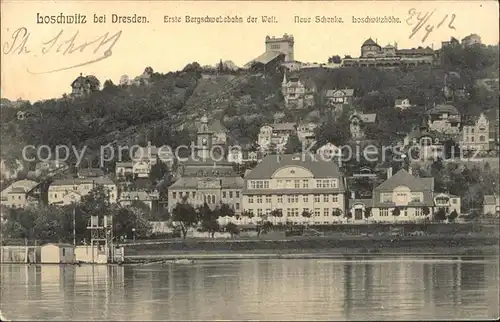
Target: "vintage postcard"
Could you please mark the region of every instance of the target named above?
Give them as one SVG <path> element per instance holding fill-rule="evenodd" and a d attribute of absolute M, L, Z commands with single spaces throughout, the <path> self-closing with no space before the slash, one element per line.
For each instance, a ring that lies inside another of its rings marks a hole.
<path fill-rule="evenodd" d="M 495 1 L 208 1 L 1 0 L 0 213 L 0 320 L 128 321 L 197 320 L 450 320 L 499 318 L 500 143 L 499 138 L 499 4 Z"/>

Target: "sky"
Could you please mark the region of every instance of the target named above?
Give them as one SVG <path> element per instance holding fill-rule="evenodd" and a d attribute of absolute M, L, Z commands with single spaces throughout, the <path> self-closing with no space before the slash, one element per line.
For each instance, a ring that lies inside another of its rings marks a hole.
<path fill-rule="evenodd" d="M 285 33 L 292 34 L 295 40 L 295 59 L 304 62 L 325 62 L 332 55 L 359 57 L 361 45 L 369 36 L 383 46 L 396 42 L 399 48 L 409 48 L 421 46 L 440 47 L 442 41 L 453 37 L 460 39 L 472 33 L 480 35 L 484 44 L 499 44 L 499 10 L 497 1 L 299 1 L 181 1 L 71 1 L 2 0 L 1 21 L 1 97 L 13 100 L 20 98 L 33 101 L 59 97 L 71 91 L 70 83 L 81 73 L 85 75 L 95 75 L 103 84 L 106 79 L 111 79 L 116 85 L 123 74 L 132 77 L 140 75 L 148 65 L 156 72 L 165 73 L 182 69 L 188 63 L 196 61 L 203 65 L 213 65 L 221 60 L 231 60 L 240 67 L 265 51 L 265 36 L 280 36 Z M 243 24 L 207 24 L 185 23 L 186 16 L 238 16 L 243 18 Z M 60 15 L 86 15 L 86 24 L 37 24 L 37 16 Z M 148 24 L 120 24 L 111 22 L 112 15 L 126 16 L 135 14 L 148 17 Z M 395 16 L 401 23 L 352 23 L 352 16 L 358 17 Z M 295 23 L 295 16 L 306 17 L 324 16 L 341 18 L 344 23 Z M 435 10 L 420 30 L 410 39 L 413 29 L 418 23 L 416 14 L 407 22 L 411 12 L 422 14 Z M 99 48 L 100 40 L 81 50 L 76 50 L 81 45 L 103 37 L 107 33 L 110 41 Z M 181 17 L 182 23 L 164 23 L 164 15 Z M 19 32 L 17 39 L 13 38 L 15 31 L 24 27 L 29 35 L 22 48 L 23 31 Z M 276 16 L 277 23 L 261 23 L 261 16 Z M 94 15 L 106 15 L 107 23 L 94 23 Z M 424 41 L 426 25 L 435 27 Z M 259 18 L 256 23 L 247 23 L 248 16 Z M 111 45 L 116 40 L 107 57 L 103 55 Z M 77 33 L 71 49 L 67 50 L 71 43 L 70 39 Z M 453 14 L 455 17 L 452 24 L 454 29 L 448 28 Z M 49 72 L 75 66 L 81 66 L 60 71 Z M 94 63 L 84 63 L 106 57 Z M 437 27 L 444 18 L 444 23 Z"/>

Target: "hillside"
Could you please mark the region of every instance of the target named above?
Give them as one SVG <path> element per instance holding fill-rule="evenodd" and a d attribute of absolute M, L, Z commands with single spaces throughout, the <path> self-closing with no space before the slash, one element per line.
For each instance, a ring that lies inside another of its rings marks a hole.
<path fill-rule="evenodd" d="M 413 124 L 417 123 L 427 107 L 444 100 L 443 89 L 446 80 L 448 86 L 455 90 L 466 90 L 467 95 L 455 98 L 453 104 L 467 117 L 498 107 L 498 91 L 482 85 L 481 79 L 498 79 L 498 46 L 444 49 L 441 54 L 441 66 L 406 69 L 314 68 L 299 71 L 301 79 L 310 78 L 316 85 L 320 97 L 316 106 L 302 111 L 285 111 L 280 87 L 283 74 L 279 72 L 265 77 L 261 74 L 242 71 L 206 72 L 196 63 L 187 64 L 183 71 L 165 74 L 153 73 L 149 83 L 138 86 L 114 86 L 111 81 L 105 81 L 103 89 L 82 98 L 63 98 L 23 104 L 14 108 L 8 105 L 2 105 L 1 122 L 1 158 L 11 165 L 14 159 L 21 159 L 22 147 L 28 144 L 37 146 L 44 145 L 54 148 L 59 144 L 73 145 L 79 149 L 87 145 L 89 150 L 98 150 L 99 146 L 113 142 L 118 145 L 146 144 L 149 140 L 154 145 L 170 145 L 189 144 L 194 137 L 194 124 L 205 112 L 210 119 L 220 119 L 230 132 L 230 143 L 238 142 L 243 143 L 254 141 L 262 124 L 273 121 L 274 113 L 284 112 L 283 121 L 301 120 L 307 115 L 312 115 L 315 120 L 326 120 L 325 108 L 321 103 L 321 96 L 324 90 L 336 88 L 354 88 L 357 99 L 354 103 L 356 107 L 366 112 L 376 112 L 380 117 L 380 127 L 371 132 L 379 134 L 382 139 L 389 140 L 397 133 L 408 131 Z M 419 107 L 401 116 L 392 108 L 395 99 L 406 97 Z M 19 111 L 27 112 L 26 120 L 18 120 L 15 114 Z"/>

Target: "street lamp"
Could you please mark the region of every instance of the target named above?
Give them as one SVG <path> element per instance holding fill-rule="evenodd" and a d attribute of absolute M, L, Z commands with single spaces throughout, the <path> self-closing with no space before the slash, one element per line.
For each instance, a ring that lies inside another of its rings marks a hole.
<path fill-rule="evenodd" d="M 136 233 L 136 229 L 134 228 L 132 228 L 133 237 L 133 241 L 135 242 L 136 236 L 135 231 Z"/>

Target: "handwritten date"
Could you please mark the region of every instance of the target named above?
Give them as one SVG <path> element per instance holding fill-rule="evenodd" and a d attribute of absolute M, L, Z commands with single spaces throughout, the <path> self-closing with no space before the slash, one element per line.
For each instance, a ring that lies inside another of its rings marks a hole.
<path fill-rule="evenodd" d="M 428 22 L 435 13 L 436 9 L 431 10 L 426 12 L 420 12 L 413 8 L 408 11 L 408 17 L 406 23 L 411 26 L 415 25 L 414 26 L 410 35 L 409 38 L 410 39 L 416 35 L 420 31 L 425 24 L 424 35 L 421 40 L 421 42 L 424 42 L 435 28 L 438 29 L 447 21 L 449 15 L 447 14 L 443 17 L 437 25 Z M 456 28 L 452 25 L 456 17 L 455 14 L 451 14 L 451 17 L 448 21 L 448 28 L 456 30 Z M 416 19 L 416 24 L 414 23 Z"/>
<path fill-rule="evenodd" d="M 57 72 L 87 65 L 106 59 L 112 56 L 112 51 L 122 34 L 121 30 L 112 35 L 108 32 L 89 41 L 82 41 L 78 31 L 68 36 L 67 37 L 63 29 L 57 35 L 46 41 L 42 41 L 40 46 L 31 46 L 31 35 L 25 27 L 17 28 L 12 34 L 11 40 L 5 41 L 2 46 L 3 55 L 32 55 L 36 57 L 41 56 L 57 55 L 68 56 L 76 52 L 83 53 L 88 53 L 91 58 L 84 59 L 82 62 L 68 66 L 61 66 L 60 68 L 44 71 L 33 72 L 27 71 L 34 74 L 41 74 Z"/>

